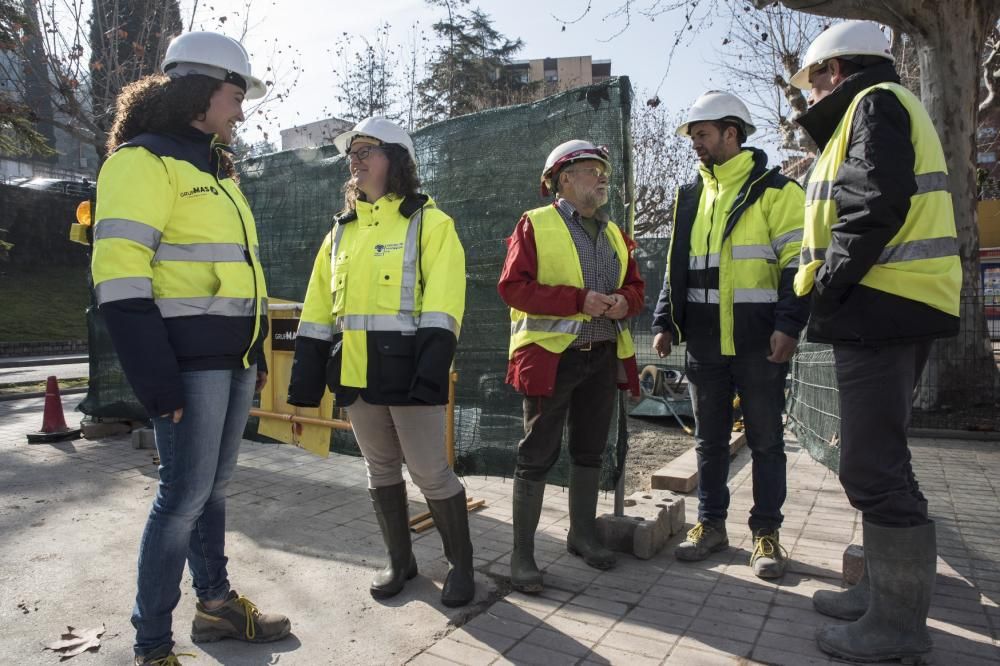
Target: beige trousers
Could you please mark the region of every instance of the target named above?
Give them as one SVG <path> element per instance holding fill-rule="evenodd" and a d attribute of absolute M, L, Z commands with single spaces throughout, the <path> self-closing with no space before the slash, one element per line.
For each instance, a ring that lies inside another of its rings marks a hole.
<path fill-rule="evenodd" d="M 463 490 L 462 484 L 448 465 L 445 447 L 445 406 L 394 406 L 374 405 L 367 403 L 360 397 L 346 409 L 366 464 L 369 487 L 374 488 L 395 485 L 403 481 L 402 465 L 405 460 L 410 476 L 426 498 L 436 500 L 448 499 Z"/>

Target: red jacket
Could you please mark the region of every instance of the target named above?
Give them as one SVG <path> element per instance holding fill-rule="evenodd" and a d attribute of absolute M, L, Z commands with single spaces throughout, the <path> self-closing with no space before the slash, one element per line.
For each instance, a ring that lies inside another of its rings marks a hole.
<path fill-rule="evenodd" d="M 581 313 L 589 289 L 565 285 L 556 286 L 540 284 L 537 280 L 537 254 L 532 225 L 526 215 L 521 218 L 507 242 L 508 252 L 498 285 L 499 296 L 509 306 L 528 313 L 556 316 L 567 316 Z M 527 396 L 550 396 L 554 391 L 560 355 L 549 351 L 536 344 L 531 344 L 516 350 L 509 362 L 506 382 Z M 629 251 L 629 258 L 624 281 L 621 288 L 615 291 L 626 299 L 628 306 L 626 317 L 633 317 L 640 313 L 644 304 L 644 282 L 639 273 L 632 251 L 636 246 L 635 242 L 622 232 L 622 236 Z M 618 385 L 620 389 L 629 389 L 635 397 L 639 395 L 638 371 L 635 356 L 621 360 Z"/>

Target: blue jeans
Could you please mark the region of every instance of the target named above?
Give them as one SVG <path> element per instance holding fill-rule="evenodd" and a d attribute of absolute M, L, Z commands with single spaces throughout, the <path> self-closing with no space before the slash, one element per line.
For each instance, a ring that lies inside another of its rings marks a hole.
<path fill-rule="evenodd" d="M 769 531 L 780 528 L 783 518 L 781 509 L 786 497 L 786 457 L 784 449 L 782 414 L 785 405 L 784 388 L 788 364 L 776 364 L 766 360 L 770 350 L 763 347 L 731 356 L 722 356 L 717 339 L 705 342 L 689 341 L 687 349 L 687 374 L 696 424 L 695 436 L 699 475 L 699 521 L 721 522 L 726 520 L 730 499 L 727 483 L 729 470 L 729 442 L 734 420 L 733 401 L 735 393 L 739 393 L 747 443 L 752 455 L 753 506 L 750 512 L 749 525 L 752 531 L 763 529 Z"/>
<path fill-rule="evenodd" d="M 256 377 L 256 365 L 246 369 L 181 372 L 185 402 L 182 420 L 175 424 L 170 416 L 153 418 L 156 444 L 160 460 L 158 489 L 141 540 L 138 563 L 138 589 L 131 621 L 136 629 L 135 654 L 147 654 L 162 646 L 172 645 L 172 612 L 180 598 L 180 585 L 185 559 L 189 566 L 198 598 L 202 600 L 218 600 L 227 597 L 230 587 L 226 568 L 225 543 L 225 489 L 235 469 L 242 435 L 252 401 Z"/>

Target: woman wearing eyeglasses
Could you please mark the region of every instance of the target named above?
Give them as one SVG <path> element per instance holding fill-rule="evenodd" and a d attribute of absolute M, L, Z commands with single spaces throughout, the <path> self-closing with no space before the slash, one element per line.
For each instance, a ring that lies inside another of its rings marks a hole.
<path fill-rule="evenodd" d="M 420 193 L 413 144 L 408 134 L 391 121 L 374 116 L 335 138 L 335 145 L 348 157 L 351 176 L 345 186 L 345 207 L 334 222 L 316 258 L 298 331 L 288 402 L 300 406 L 319 406 L 325 385 L 334 391 L 337 406 L 346 407 L 358 444 L 365 459 L 371 497 L 390 561 L 374 578 L 369 589 L 374 598 L 394 597 L 418 573 L 410 539 L 406 489 L 401 467 L 405 458 L 410 476 L 423 493 L 441 536 L 451 567 L 440 598 L 445 606 L 462 606 L 473 600 L 475 589 L 465 490 L 447 463 L 445 448 L 445 410 L 448 399 L 450 367 L 457 343 L 465 302 L 465 256 L 452 219 L 435 206 L 433 199 Z"/>

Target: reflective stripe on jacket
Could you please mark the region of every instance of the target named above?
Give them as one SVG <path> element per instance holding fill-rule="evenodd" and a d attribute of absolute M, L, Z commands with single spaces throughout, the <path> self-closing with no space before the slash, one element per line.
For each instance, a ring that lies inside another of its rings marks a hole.
<path fill-rule="evenodd" d="M 356 212 L 339 218 L 317 254 L 300 320 L 289 402 L 308 406 L 320 402 L 324 383 L 319 375 L 309 374 L 306 359 L 322 355 L 322 349 L 333 349 L 338 368 L 337 377 L 327 377 L 341 407 L 351 403 L 358 392 L 372 404 L 446 404 L 449 372 L 460 330 L 465 304 L 465 257 L 452 220 L 427 196 L 407 200 L 386 196 L 373 203 L 358 201 Z M 326 366 L 325 358 L 308 362 Z"/>
<path fill-rule="evenodd" d="M 161 414 L 181 406 L 179 371 L 247 367 L 256 362 L 265 370 L 261 345 L 266 329 L 266 290 L 255 223 L 248 203 L 232 178 L 219 173 L 221 152 L 229 149 L 214 142 L 214 137 L 192 128 L 180 134 L 142 134 L 119 148 L 105 163 L 98 178 L 97 207 L 92 268 L 97 301 L 111 333 L 118 354 L 133 389 L 150 414 Z"/>
<path fill-rule="evenodd" d="M 909 342 L 957 334 L 962 271 L 945 159 L 937 133 L 920 101 L 900 84 L 891 63 L 869 67 L 852 76 L 798 119 L 822 150 L 807 183 L 806 224 L 801 264 L 796 280 L 797 293 L 812 293 L 812 310 L 809 327 L 809 340 L 838 344 L 877 344 Z"/>
<path fill-rule="evenodd" d="M 538 259 L 537 281 L 545 285 L 565 285 L 583 289 L 584 277 L 577 249 L 562 217 L 556 208 L 550 205 L 529 211 L 525 215 L 532 225 Z M 571 315 L 557 316 L 527 313 L 512 307 L 510 311 L 511 333 L 508 355 L 512 359 L 516 350 L 530 344 L 536 344 L 553 353 L 559 354 L 569 348 L 579 333 L 582 322 L 589 320 L 590 316 L 580 312 Z M 619 288 L 623 284 L 630 255 L 620 231 L 614 223 L 609 221 L 604 228 L 604 234 L 619 259 L 619 273 L 615 282 Z M 618 320 L 616 340 L 617 358 L 624 359 L 634 356 L 634 344 L 625 320 Z"/>
<path fill-rule="evenodd" d="M 795 296 L 792 283 L 798 265 L 802 231 L 803 189 L 774 169 L 768 170 L 766 154 L 750 147 L 721 165 L 700 168 L 699 181 L 679 189 L 675 202 L 673 228 L 663 286 L 654 316 L 653 332 L 670 331 L 676 343 L 691 337 L 718 338 L 722 355 L 734 355 L 740 350 L 765 346 L 775 329 L 797 338 L 806 322 L 809 302 Z"/>

